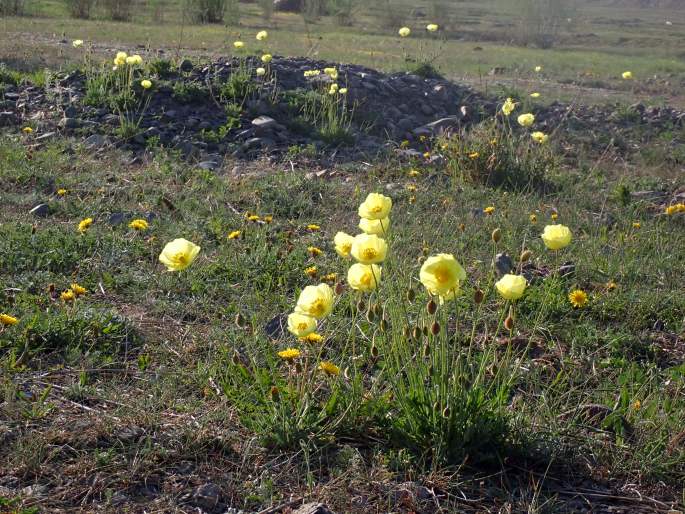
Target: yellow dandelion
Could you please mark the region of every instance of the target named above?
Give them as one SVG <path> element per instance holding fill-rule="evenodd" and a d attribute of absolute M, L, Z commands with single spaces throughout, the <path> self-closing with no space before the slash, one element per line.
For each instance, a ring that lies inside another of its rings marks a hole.
<path fill-rule="evenodd" d="M 542 95 L 538 92 L 532 92 L 530 95 L 531 98 L 538 98 Z"/>
<path fill-rule="evenodd" d="M 79 222 L 78 227 L 78 231 L 82 233 L 85 233 L 92 224 L 94 220 L 92 219 L 94 218 L 86 218 Z"/>
<path fill-rule="evenodd" d="M 413 169 L 408 172 L 408 173 L 410 177 L 416 177 L 420 175 L 420 171 L 416 170 L 417 169 Z"/>
<path fill-rule="evenodd" d="M 72 283 L 70 287 L 71 291 L 77 296 L 83 295 L 87 293 L 87 289 L 77 283 Z"/>
<path fill-rule="evenodd" d="M 263 217 L 263 221 L 266 223 L 271 223 L 273 220 L 273 216 L 271 215 L 267 215 Z"/>
<path fill-rule="evenodd" d="M 483 209 L 484 214 L 488 215 L 492 215 L 495 211 L 495 207 L 493 206 L 489 206 Z"/>
<path fill-rule="evenodd" d="M 284 350 L 279 352 L 278 351 L 278 356 L 282 359 L 289 362 L 293 361 L 298 358 L 302 354 L 299 350 L 292 348 L 288 348 Z"/>
<path fill-rule="evenodd" d="M 537 222 L 537 218 L 536 214 L 530 214 L 529 218 L 531 223 L 535 224 Z"/>
<path fill-rule="evenodd" d="M 133 219 L 129 224 L 129 228 L 139 231 L 143 231 L 148 229 L 149 225 L 147 221 L 143 219 Z"/>
<path fill-rule="evenodd" d="M 260 216 L 255 214 L 253 214 L 247 216 L 247 220 L 250 221 L 255 222 L 260 220 Z"/>
<path fill-rule="evenodd" d="M 558 219 L 558 213 L 554 212 L 550 216 L 552 220 L 555 221 Z"/>
<path fill-rule="evenodd" d="M 637 229 L 641 228 L 641 223 L 638 221 L 636 221 L 632 223 L 632 227 L 635 229 Z"/>
<path fill-rule="evenodd" d="M 16 325 L 19 321 L 19 319 L 10 315 L 6 314 L 2 313 L 4 314 L 0 314 L 0 325 L 7 326 Z"/>
<path fill-rule="evenodd" d="M 335 376 L 339 375 L 340 371 L 339 367 L 331 362 L 327 361 L 322 361 L 318 367 L 319 370 L 325 373 L 329 376 Z"/>
<path fill-rule="evenodd" d="M 415 192 L 417 190 L 417 186 L 413 184 L 408 184 L 406 187 L 407 191 L 411 192 Z"/>
<path fill-rule="evenodd" d="M 309 246 L 307 249 L 308 253 L 309 253 L 314 257 L 320 256 L 323 252 L 320 248 L 313 246 Z"/>
<path fill-rule="evenodd" d="M 299 339 L 301 342 L 313 344 L 317 343 L 321 343 L 324 339 L 325 338 L 321 335 L 315 332 L 314 332 L 300 338 Z"/>
<path fill-rule="evenodd" d="M 228 239 L 237 239 L 240 237 L 241 233 L 241 231 L 239 230 L 234 230 L 228 234 Z"/>
<path fill-rule="evenodd" d="M 318 270 L 316 266 L 310 266 L 305 269 L 304 273 L 309 276 L 313 278 L 317 276 L 318 272 Z"/>
<path fill-rule="evenodd" d="M 28 126 L 22 129 L 22 132 L 29 134 L 33 133 L 33 128 L 32 128 Z"/>
<path fill-rule="evenodd" d="M 605 286 L 607 290 L 608 291 L 612 291 L 616 289 L 617 288 L 617 284 L 613 281 L 608 281 Z"/>
<path fill-rule="evenodd" d="M 70 289 L 69 290 L 63 291 L 60 295 L 61 300 L 65 302 L 70 302 L 74 300 L 76 296 L 74 292 Z"/>
<path fill-rule="evenodd" d="M 320 226 L 316 224 L 308 224 L 306 228 L 310 231 L 318 231 L 320 230 Z"/>
<path fill-rule="evenodd" d="M 577 308 L 581 308 L 585 306 L 588 302 L 588 296 L 586 292 L 579 289 L 577 289 L 570 292 L 568 296 L 569 301 L 573 307 Z"/>
<path fill-rule="evenodd" d="M 67 190 L 63 188 L 61 188 L 57 190 L 56 193 L 58 196 L 63 196 L 67 194 Z"/>
<path fill-rule="evenodd" d="M 641 409 L 641 401 L 638 399 L 636 399 L 631 405 L 632 409 L 636 411 Z"/>

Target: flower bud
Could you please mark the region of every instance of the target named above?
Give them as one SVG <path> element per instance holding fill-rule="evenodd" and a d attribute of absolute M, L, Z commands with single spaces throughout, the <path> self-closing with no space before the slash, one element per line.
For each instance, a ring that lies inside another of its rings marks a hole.
<path fill-rule="evenodd" d="M 448 418 L 450 417 L 450 410 L 449 406 L 447 406 L 443 409 L 442 414 L 442 416 L 447 419 Z"/>
<path fill-rule="evenodd" d="M 294 368 L 295 366 L 295 372 L 299 374 L 302 373 L 303 369 L 302 365 L 300 362 L 296 362 Z"/>
<path fill-rule="evenodd" d="M 240 356 L 238 352 L 236 351 L 235 350 L 232 357 L 232 361 L 234 365 L 239 365 L 241 362 Z"/>
<path fill-rule="evenodd" d="M 360 312 L 366 309 L 366 305 L 363 299 L 360 299 L 357 303 L 357 310 Z"/>
<path fill-rule="evenodd" d="M 371 347 L 371 355 L 374 359 L 378 358 L 379 354 L 379 351 L 377 347 L 374 343 Z"/>
<path fill-rule="evenodd" d="M 476 304 L 480 304 L 483 302 L 484 298 L 484 293 L 481 289 L 477 289 L 474 293 L 474 301 Z"/>
<path fill-rule="evenodd" d="M 411 337 L 411 330 L 409 326 L 405 326 L 402 331 L 403 335 L 404 338 L 407 339 Z"/>
<path fill-rule="evenodd" d="M 431 333 L 434 335 L 438 335 L 440 332 L 440 325 L 436 320 L 431 326 Z"/>
<path fill-rule="evenodd" d="M 406 293 L 406 297 L 409 302 L 413 302 L 416 296 L 416 294 L 413 288 L 409 288 Z"/>
<path fill-rule="evenodd" d="M 432 299 L 427 303 L 426 308 L 428 314 L 433 315 L 437 310 L 437 303 Z"/>
<path fill-rule="evenodd" d="M 379 326 L 379 327 L 382 332 L 386 332 L 388 330 L 389 326 L 389 322 L 384 318 L 385 319 L 381 319 Z"/>
<path fill-rule="evenodd" d="M 414 328 L 412 331 L 412 338 L 416 340 L 418 340 L 421 336 L 421 329 L 420 331 L 419 327 L 414 327 Z"/>
<path fill-rule="evenodd" d="M 513 329 L 514 325 L 513 311 L 510 307 L 508 315 L 505 320 L 504 323 L 505 328 L 510 331 Z"/>
<path fill-rule="evenodd" d="M 343 283 L 342 282 L 338 282 L 335 286 L 335 294 L 339 296 L 340 295 L 344 292 L 345 287 Z"/>
<path fill-rule="evenodd" d="M 501 239 L 501 230 L 498 228 L 497 228 L 493 230 L 491 234 L 491 238 L 493 242 L 498 243 Z"/>
<path fill-rule="evenodd" d="M 280 397 L 280 392 L 277 386 L 272 386 L 270 390 L 270 395 L 272 400 L 274 401 L 278 401 Z"/>
<path fill-rule="evenodd" d="M 423 335 L 427 337 L 429 333 L 429 330 L 427 325 L 424 325 L 422 329 L 422 331 Z"/>
<path fill-rule="evenodd" d="M 237 313 L 235 317 L 235 324 L 240 328 L 244 328 L 245 324 L 245 320 L 246 321 L 244 317 L 241 313 Z"/>
<path fill-rule="evenodd" d="M 376 315 L 373 308 L 370 308 L 368 309 L 366 317 L 369 322 L 372 323 L 375 321 L 376 317 Z"/>
<path fill-rule="evenodd" d="M 424 357 L 428 357 L 429 356 L 431 352 L 431 348 L 429 344 L 427 342 L 423 347 L 423 355 Z"/>
<path fill-rule="evenodd" d="M 382 317 L 383 313 L 382 306 L 381 308 L 380 304 L 377 303 L 373 305 L 372 309 L 376 317 L 378 318 Z"/>
<path fill-rule="evenodd" d="M 522 252 L 520 256 L 520 262 L 526 262 L 532 257 L 532 253 L 530 250 L 526 250 Z"/>

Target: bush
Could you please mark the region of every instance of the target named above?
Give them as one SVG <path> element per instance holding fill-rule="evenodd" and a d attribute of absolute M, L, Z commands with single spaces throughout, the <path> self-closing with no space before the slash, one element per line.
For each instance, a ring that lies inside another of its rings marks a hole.
<path fill-rule="evenodd" d="M 227 13 L 229 16 L 228 24 L 238 24 L 240 17 L 239 7 L 237 0 L 187 0 L 186 7 L 190 19 L 197 23 L 222 23 Z"/>
<path fill-rule="evenodd" d="M 259 5 L 261 9 L 261 15 L 263 20 L 268 21 L 272 18 L 274 10 L 274 5 L 273 0 L 259 0 Z"/>
<path fill-rule="evenodd" d="M 522 45 L 535 45 L 541 48 L 551 48 L 555 44 L 562 29 L 574 15 L 575 8 L 572 2 L 565 0 L 517 0 L 513 2 L 506 1 L 506 7 L 515 14 L 517 21 L 514 28 L 513 39 Z"/>
<path fill-rule="evenodd" d="M 64 0 L 68 10 L 70 14 L 73 18 L 84 19 L 89 19 L 90 17 L 91 11 L 95 3 L 95 0 Z"/>
<path fill-rule="evenodd" d="M 359 3 L 358 0 L 331 0 L 330 5 L 330 11 L 335 17 L 337 23 L 342 26 L 353 26 L 355 13 Z"/>
<path fill-rule="evenodd" d="M 133 0 L 104 0 L 104 5 L 109 18 L 110 19 L 116 21 L 128 21 L 131 19 Z"/>

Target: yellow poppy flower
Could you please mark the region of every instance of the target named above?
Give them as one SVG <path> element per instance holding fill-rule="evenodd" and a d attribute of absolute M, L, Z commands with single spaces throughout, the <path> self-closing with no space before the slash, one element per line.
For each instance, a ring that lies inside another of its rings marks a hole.
<path fill-rule="evenodd" d="M 381 278 L 381 267 L 375 264 L 369 265 L 358 263 L 354 263 L 349 269 L 347 275 L 348 282 L 351 288 L 363 292 L 371 292 L 377 288 Z"/>
<path fill-rule="evenodd" d="M 235 41 L 233 44 L 234 48 L 239 49 L 245 48 L 243 47 L 245 46 L 244 42 L 240 41 Z"/>
<path fill-rule="evenodd" d="M 373 234 L 381 236 L 385 235 L 389 232 L 390 226 L 390 219 L 386 218 L 382 220 L 372 220 L 364 218 L 361 218 L 359 222 L 358 226 L 364 233 L 369 234 Z"/>
<path fill-rule="evenodd" d="M 541 236 L 546 247 L 551 250 L 558 250 L 567 246 L 572 241 L 572 234 L 569 228 L 563 225 L 558 225 L 547 225 L 544 230 Z"/>
<path fill-rule="evenodd" d="M 452 254 L 447 254 L 441 253 L 426 259 L 421 268 L 419 276 L 421 282 L 430 294 L 435 295 L 445 298 L 451 298 L 459 291 L 460 283 L 466 279 L 466 272 Z"/>
<path fill-rule="evenodd" d="M 526 278 L 520 275 L 506 274 L 500 280 L 496 282 L 495 286 L 501 296 L 506 299 L 514 301 L 522 297 L 527 285 Z"/>
<path fill-rule="evenodd" d="M 289 315 L 287 320 L 288 330 L 297 337 L 301 338 L 310 334 L 316 330 L 317 326 L 317 322 L 315 318 L 301 313 L 294 312 Z"/>
<path fill-rule="evenodd" d="M 411 29 L 407 27 L 403 27 L 399 29 L 398 33 L 400 36 L 401 37 L 408 37 L 411 33 Z"/>
<path fill-rule="evenodd" d="M 262 67 L 260 67 L 255 70 L 256 76 L 264 76 L 266 73 L 266 69 Z"/>
<path fill-rule="evenodd" d="M 143 89 L 149 89 L 152 87 L 152 83 L 149 79 L 145 79 L 141 81 L 140 84 Z"/>
<path fill-rule="evenodd" d="M 263 56 L 262 54 L 261 60 L 263 63 L 267 63 L 267 64 L 271 62 L 273 57 L 272 56 L 271 54 L 264 54 Z"/>
<path fill-rule="evenodd" d="M 622 77 L 624 80 L 628 80 L 633 78 L 633 75 L 631 71 L 625 71 L 622 73 Z"/>
<path fill-rule="evenodd" d="M 311 285 L 304 288 L 298 298 L 296 305 L 295 312 L 307 315 L 319 319 L 326 317 L 332 311 L 334 298 L 333 291 L 327 284 L 322 283 L 316 286 Z"/>
<path fill-rule="evenodd" d="M 261 30 L 263 31 L 259 31 L 256 35 L 256 39 L 259 41 L 265 41 L 268 37 L 268 32 L 265 30 Z"/>
<path fill-rule="evenodd" d="M 346 259 L 350 258 L 350 252 L 354 241 L 354 237 L 346 233 L 342 232 L 338 232 L 334 238 L 335 252 L 341 257 Z"/>
<path fill-rule="evenodd" d="M 531 138 L 536 142 L 540 144 L 547 142 L 549 136 L 540 131 L 536 131 L 531 134 Z"/>
<path fill-rule="evenodd" d="M 168 243 L 159 256 L 159 261 L 167 267 L 168 271 L 180 271 L 185 269 L 192 264 L 199 253 L 201 248 L 188 240 L 182 238 L 178 238 Z"/>
<path fill-rule="evenodd" d="M 387 244 L 384 239 L 372 234 L 360 234 L 355 237 L 351 249 L 351 255 L 359 262 L 366 264 L 378 264 L 385 260 L 387 252 Z"/>
<path fill-rule="evenodd" d="M 360 218 L 371 219 L 384 219 L 389 216 L 392 205 L 392 199 L 379 193 L 369 193 L 369 194 L 364 201 L 359 207 L 358 212 Z"/>
<path fill-rule="evenodd" d="M 432 23 L 426 26 L 426 30 L 430 32 L 436 32 L 439 28 L 440 27 L 436 24 Z"/>
<path fill-rule="evenodd" d="M 533 124 L 535 120 L 535 116 L 531 113 L 521 114 L 517 119 L 518 123 L 522 126 L 524 127 L 528 127 L 532 125 Z"/>
<path fill-rule="evenodd" d="M 501 109 L 505 116 L 509 116 L 515 109 L 516 105 L 511 98 L 507 98 L 503 105 Z"/>

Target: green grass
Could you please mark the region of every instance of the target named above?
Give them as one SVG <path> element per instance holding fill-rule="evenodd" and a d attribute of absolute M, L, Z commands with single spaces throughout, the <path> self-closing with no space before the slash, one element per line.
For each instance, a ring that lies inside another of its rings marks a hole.
<path fill-rule="evenodd" d="M 682 494 L 685 357 L 682 352 L 684 302 L 679 285 L 685 265 L 678 243 L 685 218 L 661 215 L 662 207 L 615 192 L 678 187 L 674 179 L 553 167 L 547 171 L 548 193 L 487 188 L 464 180 L 449 168 L 414 165 L 422 174 L 412 179 L 410 163 L 382 162 L 348 180 L 307 178 L 307 169 L 285 173 L 275 169 L 260 178 L 234 178 L 197 169 L 161 153 L 141 167 L 125 167 L 114 154 L 96 162 L 86 154 L 69 155 L 62 143 L 30 153 L 14 136 L 4 136 L 0 152 L 0 178 L 8 191 L 0 216 L 0 279 L 4 285 L 0 309 L 21 319 L 19 324 L 0 331 L 0 351 L 5 377 L 5 420 L 18 431 L 3 449 L 3 474 L 49 483 L 54 473 L 79 469 L 69 483 L 77 488 L 79 473 L 103 472 L 112 477 L 108 488 L 98 488 L 89 501 L 107 503 L 116 491 L 143 487 L 115 477 L 128 468 L 167 484 L 175 468 L 189 459 L 199 463 L 205 481 L 232 467 L 234 450 L 252 463 L 283 452 L 294 459 L 288 473 L 271 468 L 269 478 L 246 482 L 237 468 L 231 485 L 241 492 L 232 505 L 253 510 L 282 502 L 284 488 L 327 501 L 340 512 L 360 511 L 325 477 L 352 448 L 368 471 L 356 466 L 347 480 L 360 480 L 367 472 L 380 473 L 390 488 L 410 477 L 426 482 L 463 464 L 461 479 L 467 485 L 493 469 L 503 469 L 516 484 L 518 467 L 547 473 L 550 485 L 559 477 L 590 480 L 580 463 L 590 458 L 616 480 L 648 488 L 659 481 L 668 485 L 661 497 L 677 501 Z M 346 377 L 326 380 L 314 372 L 306 396 L 298 394 L 275 351 L 298 343 L 286 332 L 274 331 L 274 316 L 289 313 L 301 288 L 319 282 L 304 275 L 306 266 L 344 278 L 347 266 L 332 250 L 331 241 L 337 230 L 356 231 L 356 208 L 368 191 L 380 191 L 394 183 L 391 250 L 380 291 L 360 306 L 350 292 L 344 293 L 322 330 L 326 342 L 310 356 L 336 362 Z M 532 269 L 549 270 L 557 262 L 573 262 L 575 274 L 534 282 L 516 308 L 513 339 L 496 327 L 505 307 L 492 289 L 491 258 L 502 250 L 516 257 L 524 247 L 533 251 Z M 419 260 L 424 253 L 453 252 L 468 272 L 458 303 L 439 308 L 436 319 L 425 313 L 427 297 L 418 281 Z M 167 273 L 156 260 L 165 242 L 182 236 L 202 246 L 200 257 L 183 273 Z M 574 243 L 557 258 L 545 250 L 538 236 L 553 209 L 574 232 Z M 84 435 L 65 426 L 58 444 L 50 427 L 93 414 L 99 421 Z M 72 305 L 54 298 L 74 281 L 89 290 Z M 589 292 L 591 302 L 583 309 L 573 309 L 565 296 L 576 287 Z M 31 219 L 27 211 L 38 201 L 49 201 L 51 212 L 47 219 Z M 127 223 L 153 211 L 149 231 L 136 234 Z M 437 336 L 405 335 L 405 327 L 428 327 L 438 320 Z M 247 212 L 274 216 L 271 224 L 246 221 Z M 86 234 L 78 234 L 77 223 L 87 216 L 96 220 Z M 477 309 L 472 298 L 476 287 L 486 291 L 486 301 Z M 536 493 L 549 502 L 563 501 L 544 489 Z M 489 235 L 498 227 L 503 238 L 494 246 Z M 324 248 L 323 256 L 310 257 L 308 246 Z M 417 297 L 407 304 L 404 294 L 410 286 Z M 226 238 L 233 229 L 243 231 L 240 239 Z M 488 204 L 496 208 L 491 216 L 481 214 Z M 65 442 L 75 450 L 54 453 Z M 167 506 L 175 497 L 159 492 Z M 321 231 L 307 231 L 310 223 L 321 225 Z M 121 224 L 108 221 L 121 212 Z"/>

